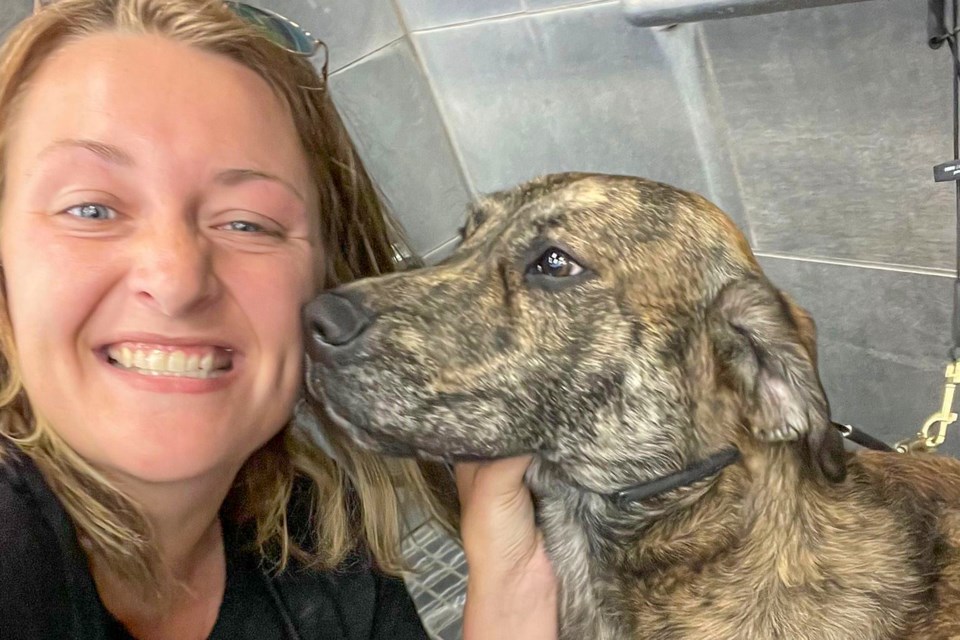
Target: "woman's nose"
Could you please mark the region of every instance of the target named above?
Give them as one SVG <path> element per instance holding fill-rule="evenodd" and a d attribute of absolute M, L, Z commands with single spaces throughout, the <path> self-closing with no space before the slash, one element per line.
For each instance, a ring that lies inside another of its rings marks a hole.
<path fill-rule="evenodd" d="M 137 297 L 166 316 L 175 317 L 184 315 L 208 302 L 215 294 L 218 286 L 213 267 L 213 254 L 209 239 L 191 225 L 184 222 L 166 224 L 143 230 L 133 249 L 133 266 L 129 275 L 131 288 Z"/>

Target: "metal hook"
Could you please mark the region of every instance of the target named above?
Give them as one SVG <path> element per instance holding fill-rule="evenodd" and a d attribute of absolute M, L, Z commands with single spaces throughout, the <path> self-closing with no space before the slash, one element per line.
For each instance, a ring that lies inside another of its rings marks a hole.
<path fill-rule="evenodd" d="M 904 453 L 910 451 L 935 450 L 945 441 L 949 425 L 957 421 L 959 415 L 953 412 L 953 404 L 956 387 L 960 382 L 960 359 L 947 365 L 945 372 L 945 380 L 942 404 L 940 410 L 929 417 L 914 438 L 897 443 L 895 447 L 898 452 Z"/>

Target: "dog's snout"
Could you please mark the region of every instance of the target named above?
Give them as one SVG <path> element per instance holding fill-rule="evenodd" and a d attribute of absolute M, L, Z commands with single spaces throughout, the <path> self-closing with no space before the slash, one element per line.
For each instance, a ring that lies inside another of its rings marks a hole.
<path fill-rule="evenodd" d="M 323 358 L 330 355 L 332 351 L 342 352 L 356 345 L 358 340 L 373 321 L 374 315 L 362 305 L 360 298 L 354 293 L 323 293 L 306 306 L 304 313 L 304 324 L 307 330 L 307 346 L 311 356 Z"/>

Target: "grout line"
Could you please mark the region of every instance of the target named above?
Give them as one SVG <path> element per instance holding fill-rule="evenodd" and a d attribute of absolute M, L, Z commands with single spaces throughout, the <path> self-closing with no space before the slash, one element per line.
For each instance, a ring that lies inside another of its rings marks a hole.
<path fill-rule="evenodd" d="M 802 256 L 772 252 L 755 251 L 754 255 L 758 257 L 820 264 L 877 270 L 948 278 L 956 278 L 956 273 L 948 269 L 930 268 L 892 263 L 883 263 L 844 259 L 840 259 L 811 256 Z"/>
<path fill-rule="evenodd" d="M 343 71 L 348 70 L 353 67 L 364 61 L 375 54 L 380 52 L 389 47 L 402 40 L 406 36 L 404 34 L 364 54 L 360 57 L 334 70 L 330 71 L 329 76 L 331 77 Z"/>
<path fill-rule="evenodd" d="M 754 247 L 755 239 L 743 199 L 742 189 L 737 175 L 729 133 L 721 106 L 719 90 L 715 80 L 701 24 L 692 24 L 670 29 L 651 29 L 651 34 L 666 64 L 670 77 L 679 93 L 706 182 L 706 196 L 711 200 L 719 203 L 728 214 L 736 212 L 735 223 L 744 227 Z"/>
<path fill-rule="evenodd" d="M 425 33 L 474 25 L 479 23 L 500 21 L 538 15 L 557 13 L 590 6 L 595 6 L 619 4 L 621 0 L 589 0 L 587 1 L 568 5 L 537 10 L 530 10 L 524 9 L 503 14 L 472 19 L 414 30 L 412 33 Z"/>
<path fill-rule="evenodd" d="M 573 2 L 557 7 L 549 7 L 542 9 L 531 9 L 527 7 L 529 0 L 519 0 L 523 12 L 529 14 L 535 14 L 555 12 L 570 8 L 586 6 L 594 4 L 602 4 L 605 0 L 581 0 Z"/>
<path fill-rule="evenodd" d="M 743 182 L 737 154 L 732 141 L 733 137 L 731 128 L 729 124 L 722 94 L 720 90 L 720 83 L 717 78 L 712 54 L 703 25 L 696 24 L 695 47 L 703 63 L 704 83 L 704 91 L 710 93 L 708 98 L 714 108 L 714 116 L 712 124 L 722 145 L 722 150 L 729 164 L 729 170 L 732 177 L 734 191 L 739 201 L 740 212 L 747 227 L 747 234 L 750 240 L 751 246 L 757 246 L 757 233 L 744 198 Z"/>
<path fill-rule="evenodd" d="M 418 42 L 410 30 L 403 12 L 397 0 L 390 0 L 404 34 L 408 40 L 417 66 L 426 84 L 439 119 L 444 136 L 457 164 L 457 170 L 470 200 L 476 199 L 477 195 L 475 187 L 467 172 L 466 164 L 459 148 L 454 139 L 449 123 L 449 118 L 440 100 L 437 88 L 427 68 Z"/>
<path fill-rule="evenodd" d="M 434 256 L 442 253 L 444 258 L 460 241 L 460 236 L 455 236 L 447 240 L 442 242 L 438 245 L 427 251 L 423 255 L 423 260 L 430 264 Z"/>

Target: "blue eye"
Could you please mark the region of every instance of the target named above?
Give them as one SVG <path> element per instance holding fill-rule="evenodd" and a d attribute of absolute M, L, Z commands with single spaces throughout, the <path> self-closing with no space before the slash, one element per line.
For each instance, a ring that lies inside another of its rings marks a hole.
<path fill-rule="evenodd" d="M 108 206 L 95 203 L 86 203 L 65 209 L 65 213 L 80 218 L 94 220 L 110 220 L 116 218 L 116 212 Z"/>
<path fill-rule="evenodd" d="M 241 220 L 233 221 L 226 224 L 225 226 L 228 230 L 249 233 L 261 233 L 266 231 L 264 227 L 255 223 Z"/>

